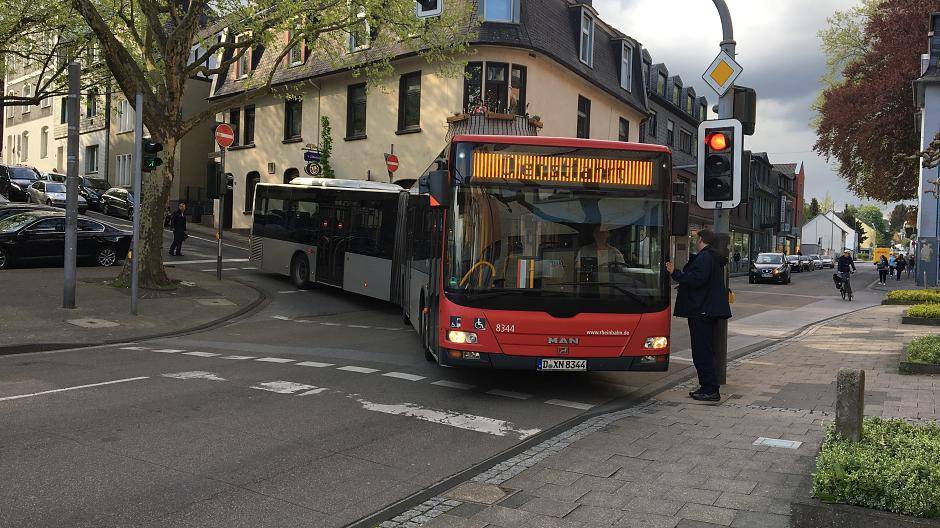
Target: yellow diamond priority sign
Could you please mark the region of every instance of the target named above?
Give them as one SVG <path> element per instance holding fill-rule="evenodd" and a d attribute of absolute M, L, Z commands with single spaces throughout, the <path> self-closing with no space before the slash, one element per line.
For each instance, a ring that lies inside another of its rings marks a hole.
<path fill-rule="evenodd" d="M 734 82 L 744 69 L 725 51 L 722 50 L 703 75 L 703 79 L 719 96 L 723 96 L 732 87 Z"/>

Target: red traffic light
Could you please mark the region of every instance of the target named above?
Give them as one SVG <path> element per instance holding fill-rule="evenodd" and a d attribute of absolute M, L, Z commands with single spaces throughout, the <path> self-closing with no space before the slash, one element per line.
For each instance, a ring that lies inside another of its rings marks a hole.
<path fill-rule="evenodd" d="M 705 139 L 705 144 L 713 151 L 719 152 L 725 150 L 731 145 L 728 136 L 722 132 L 713 132 L 715 133 L 708 134 Z"/>

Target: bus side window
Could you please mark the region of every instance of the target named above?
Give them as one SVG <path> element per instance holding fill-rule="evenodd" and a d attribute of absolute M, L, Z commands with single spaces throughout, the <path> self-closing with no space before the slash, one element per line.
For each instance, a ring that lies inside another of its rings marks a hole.
<path fill-rule="evenodd" d="M 353 223 L 351 237 L 349 245 L 350 251 L 354 253 L 371 256 L 380 256 L 379 240 L 383 214 L 378 202 L 373 200 L 363 200 L 358 205 Z"/>
<path fill-rule="evenodd" d="M 267 202 L 266 202 L 267 190 L 263 187 L 258 187 L 256 192 L 253 213 L 253 219 L 252 232 L 255 237 L 264 237 L 264 228 Z"/>

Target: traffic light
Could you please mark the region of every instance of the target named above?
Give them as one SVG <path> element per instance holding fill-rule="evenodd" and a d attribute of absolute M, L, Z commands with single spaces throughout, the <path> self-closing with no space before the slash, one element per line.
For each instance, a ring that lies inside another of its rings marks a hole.
<path fill-rule="evenodd" d="M 156 156 L 159 152 L 163 151 L 163 144 L 150 139 L 144 139 L 142 145 L 142 164 L 141 168 L 143 172 L 151 172 L 160 167 L 163 163 L 162 159 Z"/>
<path fill-rule="evenodd" d="M 742 200 L 741 183 L 743 149 L 742 123 L 733 119 L 718 120 L 702 122 L 699 127 L 697 186 L 697 202 L 703 209 L 727 209 L 737 207 Z"/>
<path fill-rule="evenodd" d="M 230 191 L 234 189 L 234 177 L 231 173 L 227 173 L 226 176 L 225 183 L 226 187 L 225 187 L 227 191 Z"/>

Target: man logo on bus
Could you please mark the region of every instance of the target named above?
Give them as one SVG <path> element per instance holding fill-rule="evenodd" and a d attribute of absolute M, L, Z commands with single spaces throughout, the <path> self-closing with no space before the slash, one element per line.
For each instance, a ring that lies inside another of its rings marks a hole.
<path fill-rule="evenodd" d="M 548 337 L 548 344 L 579 344 L 579 337 Z"/>

